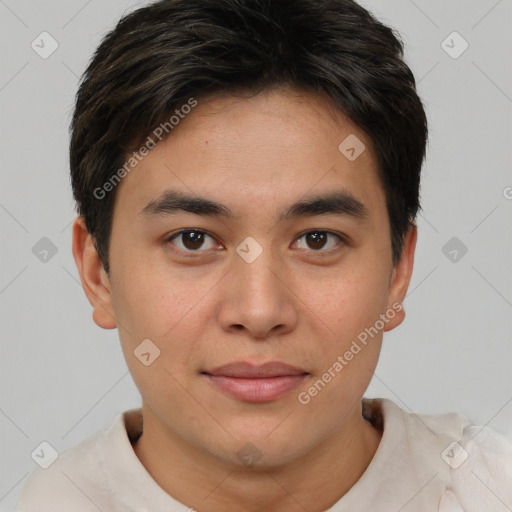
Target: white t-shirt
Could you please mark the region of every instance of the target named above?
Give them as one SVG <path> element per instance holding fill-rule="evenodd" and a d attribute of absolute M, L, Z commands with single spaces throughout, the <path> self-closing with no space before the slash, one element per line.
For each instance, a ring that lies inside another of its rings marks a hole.
<path fill-rule="evenodd" d="M 501 435 L 491 429 L 473 426 L 463 417 L 457 414 L 437 416 L 416 415 L 405 411 L 388 399 L 363 399 L 364 417 L 383 428 L 383 435 L 377 451 L 367 469 L 356 483 L 328 512 L 512 512 L 512 439 Z M 111 427 L 101 431 L 60 455 L 47 469 L 36 468 L 24 486 L 16 511 L 23 512 L 189 512 L 192 508 L 175 500 L 156 483 L 136 456 L 131 444 L 139 437 L 142 430 L 142 409 L 132 409 L 117 415 Z"/>

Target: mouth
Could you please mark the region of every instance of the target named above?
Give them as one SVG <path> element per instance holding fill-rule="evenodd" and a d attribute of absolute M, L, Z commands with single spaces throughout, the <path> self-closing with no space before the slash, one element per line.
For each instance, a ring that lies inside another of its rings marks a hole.
<path fill-rule="evenodd" d="M 230 396 L 246 402 L 267 402 L 272 401 L 288 393 L 301 384 L 310 374 L 306 370 L 277 361 L 270 362 L 263 365 L 254 365 L 244 361 L 231 363 L 206 371 L 201 372 L 215 388 Z"/>

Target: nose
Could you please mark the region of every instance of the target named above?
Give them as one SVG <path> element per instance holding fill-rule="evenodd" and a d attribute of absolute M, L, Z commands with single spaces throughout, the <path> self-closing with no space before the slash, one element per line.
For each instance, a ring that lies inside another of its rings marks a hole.
<path fill-rule="evenodd" d="M 234 256 L 233 266 L 228 279 L 224 287 L 218 313 L 218 320 L 222 329 L 227 332 L 240 333 L 244 330 L 247 335 L 254 339 L 267 339 L 272 336 L 284 334 L 293 330 L 298 320 L 297 299 L 286 280 L 287 274 L 281 263 L 276 259 L 272 260 L 271 250 L 263 250 L 259 257 L 250 263 L 237 255 Z"/>

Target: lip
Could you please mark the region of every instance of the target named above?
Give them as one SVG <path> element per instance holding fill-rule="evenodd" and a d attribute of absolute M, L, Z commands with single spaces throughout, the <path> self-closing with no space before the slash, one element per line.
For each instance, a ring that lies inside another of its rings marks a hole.
<path fill-rule="evenodd" d="M 264 378 L 288 376 L 295 376 L 308 373 L 305 369 L 297 367 L 278 361 L 271 361 L 264 364 L 257 365 L 244 361 L 239 361 L 226 364 L 203 372 L 210 375 L 217 376 L 252 379 L 257 378 Z"/>
<path fill-rule="evenodd" d="M 227 394 L 243 401 L 254 402 L 266 402 L 274 400 L 286 394 L 301 384 L 309 374 L 303 369 L 278 361 L 269 362 L 262 365 L 255 365 L 242 361 L 223 365 L 208 371 L 202 372 L 215 387 Z"/>

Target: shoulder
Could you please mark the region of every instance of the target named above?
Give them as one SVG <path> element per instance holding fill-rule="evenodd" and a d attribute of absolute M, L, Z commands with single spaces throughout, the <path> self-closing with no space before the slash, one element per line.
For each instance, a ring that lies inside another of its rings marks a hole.
<path fill-rule="evenodd" d="M 466 512 L 479 512 L 485 510 L 496 512 L 503 512 L 512 510 L 512 437 L 503 435 L 487 427 L 469 425 L 464 430 L 461 439 L 454 442 L 452 456 L 453 462 L 450 469 L 450 483 L 440 502 L 440 512 L 448 512 L 462 510 Z"/>
<path fill-rule="evenodd" d="M 39 467 L 30 474 L 24 486 L 16 508 L 16 512 L 68 512 L 72 510 L 76 512 L 96 512 L 103 506 L 110 503 L 110 498 L 108 494 L 108 477 L 105 467 L 105 447 L 108 437 L 114 430 L 119 429 L 119 423 L 122 419 L 122 414 L 118 414 L 113 424 L 109 430 L 101 430 L 78 444 L 61 453 L 53 463 L 45 469 Z"/>
<path fill-rule="evenodd" d="M 59 455 L 57 459 L 47 468 L 36 468 L 29 476 L 23 488 L 17 507 L 16 512 L 58 512 L 72 509 L 88 512 L 97 509 L 87 496 L 88 483 L 85 481 L 87 470 L 92 464 L 94 456 L 94 443 L 96 436 L 76 446 Z"/>
<path fill-rule="evenodd" d="M 423 465 L 443 483 L 438 512 L 480 512 L 485 511 L 504 512 L 512 510 L 512 436 L 506 436 L 488 427 L 474 425 L 465 416 L 455 413 L 436 415 L 418 415 L 403 410 L 393 403 L 388 402 L 387 407 L 389 412 L 403 421 L 413 456 L 419 464 Z"/>

